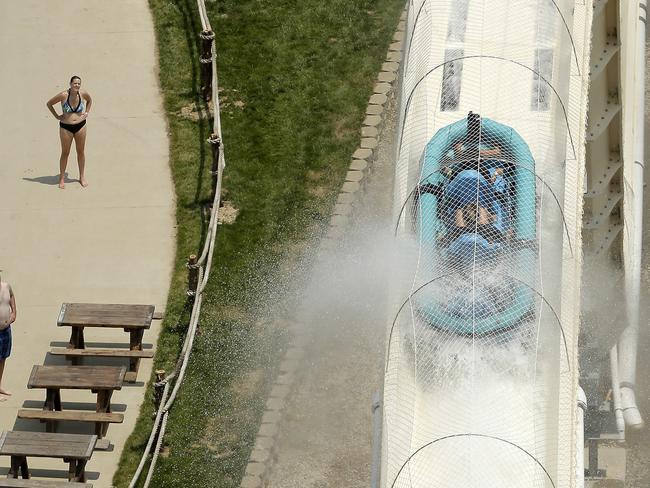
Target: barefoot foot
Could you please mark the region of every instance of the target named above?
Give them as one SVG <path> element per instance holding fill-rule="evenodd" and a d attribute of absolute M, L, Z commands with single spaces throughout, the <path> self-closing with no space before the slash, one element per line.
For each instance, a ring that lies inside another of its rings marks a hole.
<path fill-rule="evenodd" d="M 0 394 L 2 395 L 11 396 L 12 394 L 13 393 L 9 391 L 2 388 L 0 388 Z"/>
<path fill-rule="evenodd" d="M 59 189 L 65 189 L 65 184 L 63 179 L 60 180 L 58 185 Z"/>
<path fill-rule="evenodd" d="M 80 180 L 79 180 L 82 187 L 84 187 L 84 188 L 88 186 L 88 183 L 86 179 L 84 178 L 80 178 Z"/>

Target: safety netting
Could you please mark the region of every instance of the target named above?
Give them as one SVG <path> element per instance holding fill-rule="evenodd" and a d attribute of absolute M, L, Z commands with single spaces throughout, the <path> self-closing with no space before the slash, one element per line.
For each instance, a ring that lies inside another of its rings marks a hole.
<path fill-rule="evenodd" d="M 574 207 L 567 212 L 567 192 L 576 193 L 584 121 L 575 120 L 585 102 L 571 88 L 572 79 L 584 77 L 583 31 L 577 43 L 573 26 L 585 5 L 574 14 L 575 2 L 558 0 L 418 0 L 409 2 L 400 87 L 395 194 L 395 230 L 400 256 L 394 285 L 396 306 L 388 334 L 383 398 L 382 487 L 427 487 L 462 488 L 570 486 L 575 452 L 573 421 L 576 380 L 576 301 L 567 299 L 566 284 L 575 282 L 575 262 L 580 230 Z M 397 276 L 408 277 L 400 284 Z"/>

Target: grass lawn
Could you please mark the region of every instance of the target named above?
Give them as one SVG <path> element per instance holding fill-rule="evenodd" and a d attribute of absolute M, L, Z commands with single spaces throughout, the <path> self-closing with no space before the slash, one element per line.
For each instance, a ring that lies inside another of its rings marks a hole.
<path fill-rule="evenodd" d="M 217 42 L 223 133 L 227 165 L 224 180 L 225 196 L 240 212 L 234 224 L 220 226 L 215 259 L 202 310 L 201 329 L 183 386 L 171 413 L 163 453 L 151 486 L 159 487 L 236 487 L 240 482 L 278 360 L 289 337 L 273 323 L 283 309 L 293 276 L 286 271 L 324 226 L 358 141 L 366 105 L 405 1 L 401 0 L 223 0 L 206 2 Z M 170 159 L 177 197 L 178 238 L 176 266 L 154 366 L 172 371 L 188 322 L 185 260 L 200 249 L 206 228 L 201 208 L 209 200 L 211 158 L 205 140 L 211 132 L 212 121 L 205 118 L 206 107 L 199 98 L 197 33 L 201 30 L 195 0 L 150 0 L 158 42 L 161 84 L 170 128 Z M 125 448 L 113 485 L 124 488 L 135 470 L 151 428 L 153 407 L 149 391 L 135 430 Z"/>

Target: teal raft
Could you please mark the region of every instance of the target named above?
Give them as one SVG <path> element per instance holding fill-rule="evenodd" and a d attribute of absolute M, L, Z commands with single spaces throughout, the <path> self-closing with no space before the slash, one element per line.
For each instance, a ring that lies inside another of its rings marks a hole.
<path fill-rule="evenodd" d="M 468 118 L 440 129 L 426 145 L 421 164 L 421 179 L 417 188 L 413 214 L 415 227 L 426 256 L 436 261 L 426 268 L 436 270 L 433 280 L 412 298 L 418 315 L 435 328 L 461 335 L 488 335 L 515 328 L 533 313 L 535 300 L 534 285 L 536 270 L 536 188 L 535 163 L 529 148 L 521 136 L 512 128 L 470 112 Z M 469 205 L 489 211 L 490 224 L 479 225 L 479 212 L 474 213 L 473 225 L 458 226 L 457 211 Z M 477 151 L 481 151 L 481 168 L 477 163 Z M 463 151 L 467 157 L 462 161 Z"/>

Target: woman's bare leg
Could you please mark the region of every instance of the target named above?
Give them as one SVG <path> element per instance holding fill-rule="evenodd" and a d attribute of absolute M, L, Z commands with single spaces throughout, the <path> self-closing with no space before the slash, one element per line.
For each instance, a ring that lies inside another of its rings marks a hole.
<path fill-rule="evenodd" d="M 74 138 L 77 155 L 78 164 L 79 168 L 79 178 L 80 184 L 84 187 L 88 186 L 87 179 L 86 181 L 84 172 L 85 168 L 85 151 L 86 129 L 85 125 L 84 127 L 75 134 L 74 133 Z"/>
<path fill-rule="evenodd" d="M 73 134 L 66 130 L 60 127 L 61 153 L 60 162 L 59 188 L 65 188 L 65 172 L 66 168 L 71 145 L 73 140 Z"/>

